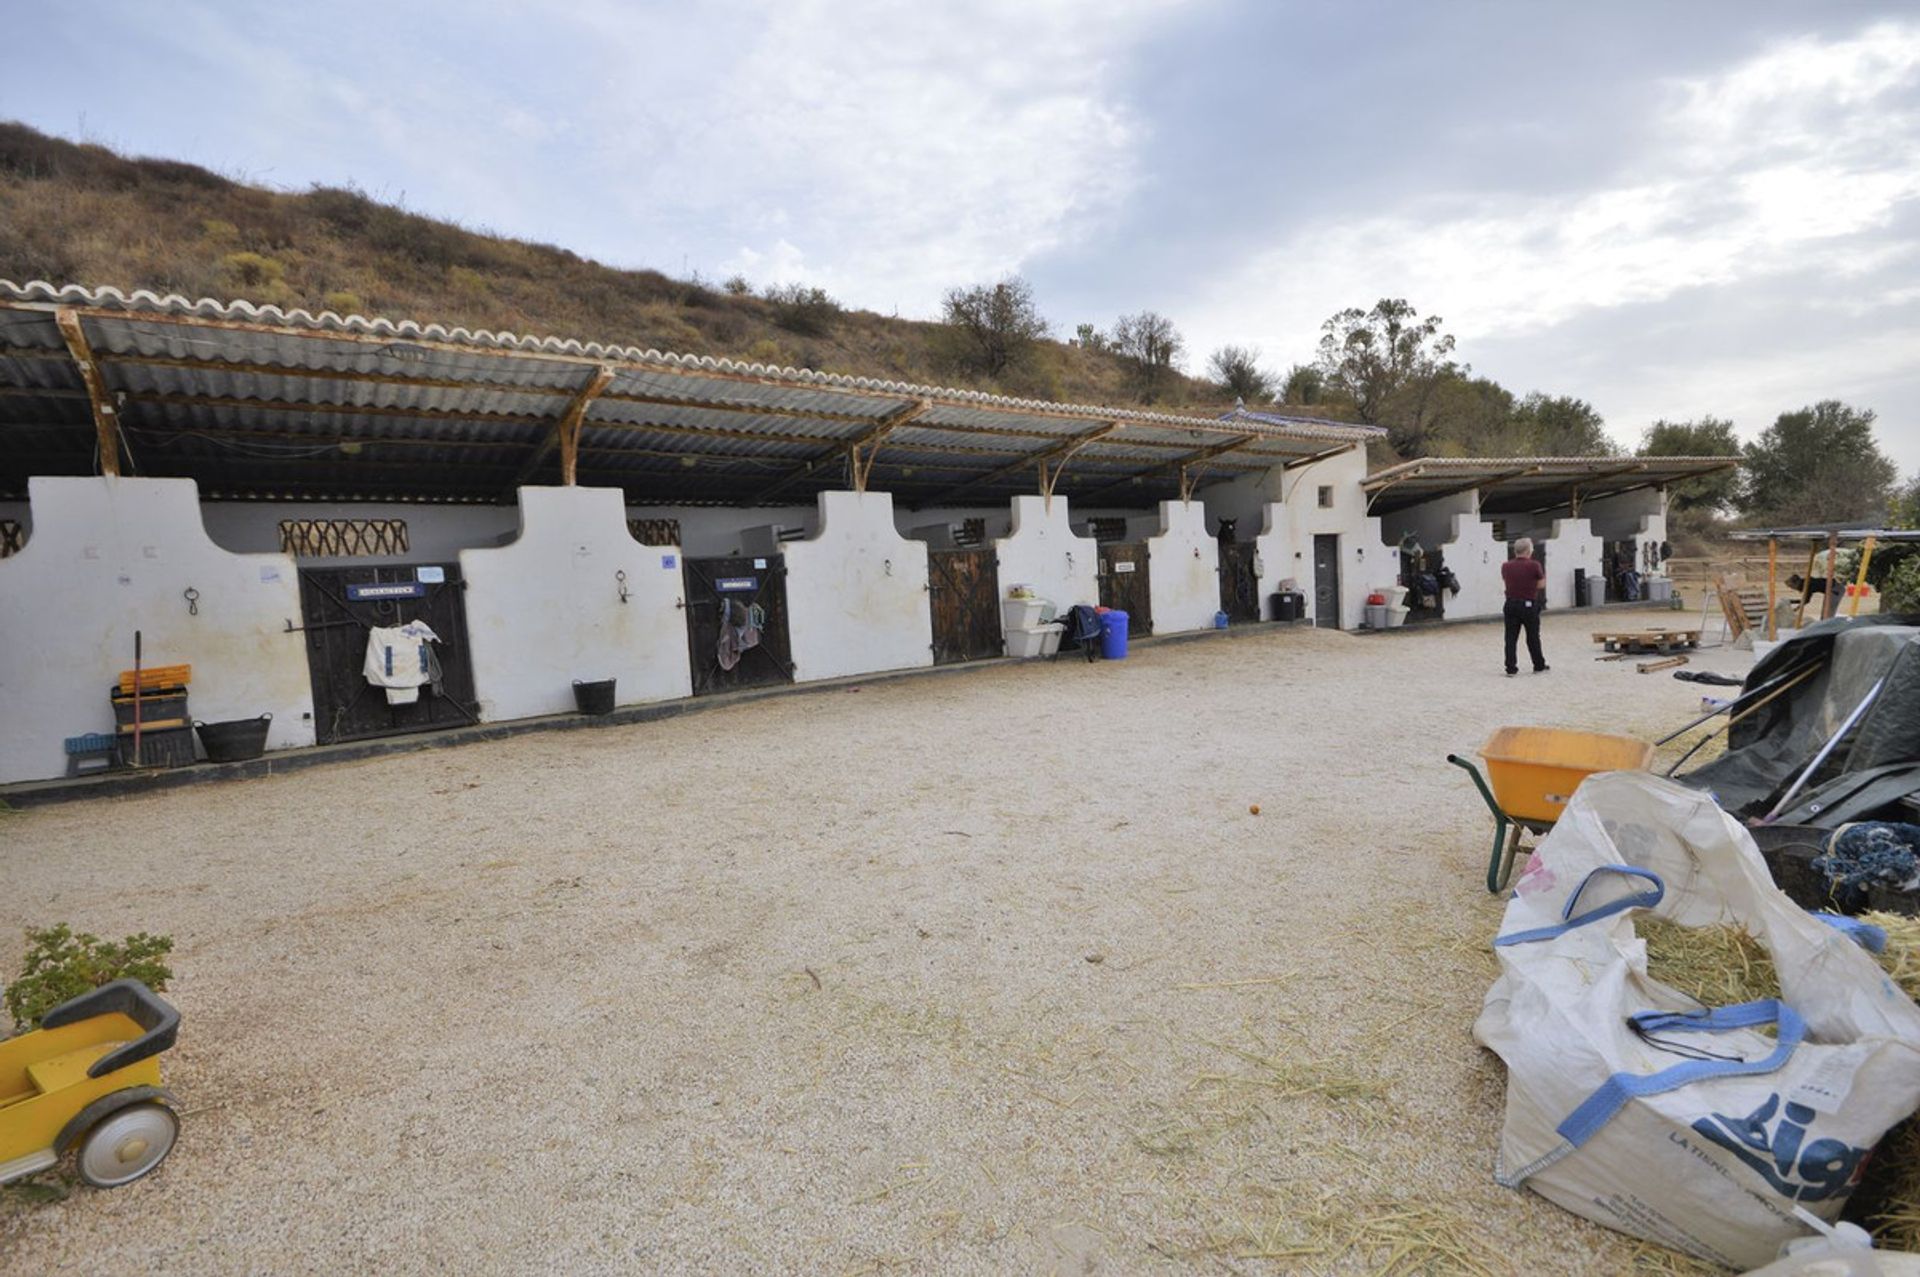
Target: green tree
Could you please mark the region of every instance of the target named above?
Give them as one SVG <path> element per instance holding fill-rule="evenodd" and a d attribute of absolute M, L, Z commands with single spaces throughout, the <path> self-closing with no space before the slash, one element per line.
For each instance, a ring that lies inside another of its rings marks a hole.
<path fill-rule="evenodd" d="M 1516 407 L 1515 419 L 1529 445 L 1529 454 L 1543 456 L 1614 456 L 1619 450 L 1606 432 L 1604 420 L 1596 410 L 1584 400 L 1569 396 L 1549 396 L 1534 391 Z"/>
<path fill-rule="evenodd" d="M 1707 415 L 1692 421 L 1658 420 L 1643 432 L 1635 454 L 1644 457 L 1685 457 L 1740 456 L 1743 450 L 1731 421 Z M 1723 511 L 1733 506 L 1739 497 L 1741 477 L 1737 470 L 1728 470 L 1673 485 L 1669 493 L 1670 507 L 1675 510 L 1701 509 L 1709 511 Z"/>
<path fill-rule="evenodd" d="M 1402 455 L 1475 456 L 1508 456 L 1532 453 L 1515 416 L 1515 397 L 1495 380 L 1449 372 L 1431 380 L 1423 378 L 1410 382 L 1388 405 L 1388 416 L 1400 425 L 1401 438 L 1419 438 L 1419 452 Z"/>
<path fill-rule="evenodd" d="M 1315 364 L 1294 364 L 1286 374 L 1279 393 L 1279 402 L 1287 405 L 1310 406 L 1324 403 L 1326 386 L 1324 372 Z"/>
<path fill-rule="evenodd" d="M 1123 316 L 1116 322 L 1110 340 L 1111 349 L 1127 363 L 1136 388 L 1143 402 L 1152 402 L 1171 378 L 1184 348 L 1184 340 L 1170 319 L 1150 310 L 1133 315 Z"/>
<path fill-rule="evenodd" d="M 943 320 L 960 337 L 964 351 L 961 363 L 988 376 L 995 378 L 1026 357 L 1035 341 L 1046 338 L 1050 327 L 1038 311 L 1029 282 L 1016 274 L 992 284 L 950 289 L 943 299 Z"/>
<path fill-rule="evenodd" d="M 1228 345 L 1214 351 L 1209 360 L 1209 373 L 1224 392 L 1244 401 L 1255 402 L 1271 397 L 1273 377 L 1259 365 L 1260 353 L 1257 348 Z"/>
<path fill-rule="evenodd" d="M 1744 448 L 1746 471 L 1742 510 L 1768 523 L 1789 524 L 1880 519 L 1885 513 L 1898 473 L 1894 463 L 1882 453 L 1873 434 L 1874 413 L 1828 399 L 1807 408 L 1781 414 L 1763 434 Z"/>
<path fill-rule="evenodd" d="M 1426 411 L 1435 389 L 1446 378 L 1467 372 L 1449 358 L 1456 344 L 1453 337 L 1440 332 L 1442 321 L 1438 316 L 1423 317 L 1404 299 L 1381 298 L 1369 312 L 1349 307 L 1323 323 L 1317 363 L 1330 388 L 1349 397 L 1361 422 L 1388 427 L 1391 444 L 1404 456 L 1425 455 L 1431 422 Z"/>

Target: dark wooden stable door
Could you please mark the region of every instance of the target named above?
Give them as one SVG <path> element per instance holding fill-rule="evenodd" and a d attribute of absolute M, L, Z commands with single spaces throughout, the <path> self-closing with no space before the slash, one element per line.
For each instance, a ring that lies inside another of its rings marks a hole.
<path fill-rule="evenodd" d="M 1330 534 L 1317 534 L 1313 538 L 1315 607 L 1314 622 L 1317 628 L 1340 628 L 1339 536 Z"/>
<path fill-rule="evenodd" d="M 1255 571 L 1256 547 L 1254 543 L 1227 542 L 1219 544 L 1220 607 L 1233 623 L 1258 622 L 1261 618 L 1258 579 Z"/>
<path fill-rule="evenodd" d="M 1150 602 L 1148 549 L 1145 542 L 1103 544 L 1100 548 L 1099 603 L 1104 606 L 1128 613 L 1128 627 L 1131 638 L 1152 634 L 1152 619 Z"/>
<path fill-rule="evenodd" d="M 794 681 L 786 604 L 784 559 L 778 555 L 765 557 L 727 557 L 684 560 L 685 603 L 689 638 L 693 695 L 700 695 Z M 738 653 L 738 661 L 731 669 L 723 668 L 720 652 L 722 626 L 749 616 L 759 632 L 758 644 Z"/>
<path fill-rule="evenodd" d="M 419 732 L 477 722 L 464 604 L 464 586 L 457 564 L 304 569 L 298 572 L 303 622 L 315 713 L 316 741 L 325 744 Z M 370 628 L 401 626 L 417 619 L 425 622 L 441 640 L 431 647 L 441 666 L 440 694 L 423 685 L 416 703 L 389 705 L 384 689 L 368 684 L 364 672 Z"/>
<path fill-rule="evenodd" d="M 935 664 L 948 664 L 1002 655 L 1004 649 L 995 552 L 990 549 L 930 550 L 929 555 L 929 587 Z"/>

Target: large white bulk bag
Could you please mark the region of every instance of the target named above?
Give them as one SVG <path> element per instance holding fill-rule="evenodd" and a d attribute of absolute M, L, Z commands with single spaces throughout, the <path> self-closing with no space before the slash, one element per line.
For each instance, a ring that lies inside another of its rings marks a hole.
<path fill-rule="evenodd" d="M 1495 944 L 1501 968 L 1473 1030 L 1509 1067 L 1507 1112 L 1495 1174 L 1502 1185 L 1531 1188 L 1570 1211 L 1634 1235 L 1744 1270 L 1773 1260 L 1782 1242 L 1810 1232 L 1792 1213 L 1796 1204 L 1828 1220 L 1837 1217 L 1881 1135 L 1920 1105 L 1920 1011 L 1843 928 L 1802 910 L 1775 886 L 1751 837 L 1704 794 L 1642 773 L 1597 774 L 1582 785 L 1517 882 Z M 1782 998 L 1710 1009 L 1651 977 L 1631 918 L 1640 909 L 1686 926 L 1739 923 L 1768 949 L 1779 971 Z"/>

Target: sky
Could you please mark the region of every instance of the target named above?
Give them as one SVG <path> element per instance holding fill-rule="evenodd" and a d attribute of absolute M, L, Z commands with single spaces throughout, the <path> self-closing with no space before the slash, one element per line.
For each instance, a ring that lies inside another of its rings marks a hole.
<path fill-rule="evenodd" d="M 1223 343 L 1256 346 L 1271 369 L 1311 360 L 1326 317 L 1392 295 L 1443 318 L 1465 362 L 1515 391 L 1573 395 L 1594 403 L 1623 447 L 1656 418 L 1730 417 L 1751 438 L 1782 412 L 1832 397 L 1878 412 L 1880 442 L 1909 475 L 1920 470 L 1920 5 L 1822 0 L 1386 3 L 1373 0 L 713 0 L 285 5 L 74 1 L 13 12 L 0 113 L 59 135 L 201 164 L 236 178 L 291 189 L 343 183 L 470 226 L 563 246 L 614 265 L 817 285 L 851 306 L 930 319 L 946 288 L 1024 274 L 1058 336 L 1146 308 L 1171 316 L 1186 338 L 1190 372 Z"/>

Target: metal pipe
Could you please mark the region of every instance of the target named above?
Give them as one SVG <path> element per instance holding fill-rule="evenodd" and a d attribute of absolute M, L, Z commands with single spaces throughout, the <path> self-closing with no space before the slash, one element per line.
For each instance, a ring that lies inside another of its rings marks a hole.
<path fill-rule="evenodd" d="M 1729 718 L 1728 722 L 1703 737 L 1692 746 L 1671 765 L 1665 774 L 1670 777 L 1696 752 L 1709 741 L 1759 710 L 1766 704 L 1812 675 L 1819 667 L 1817 663 L 1804 669 L 1789 683 L 1783 686 Z M 1732 707 L 1736 702 L 1731 702 L 1714 713 L 1724 712 Z"/>
<path fill-rule="evenodd" d="M 1817 754 L 1786 793 L 1775 806 L 1759 823 L 1768 825 L 1781 814 L 1798 794 L 1813 774 L 1862 716 L 1877 697 L 1884 686 L 1887 678 L 1883 675 Z"/>
<path fill-rule="evenodd" d="M 1813 664 L 1796 671 L 1786 671 L 1753 688 L 1744 691 L 1732 699 L 1655 742 L 1656 747 L 1663 746 L 1696 727 L 1721 714 L 1732 711 L 1743 702 L 1781 684 L 1785 680 L 1803 675 L 1817 667 L 1820 662 L 1816 660 Z"/>

